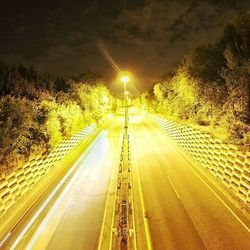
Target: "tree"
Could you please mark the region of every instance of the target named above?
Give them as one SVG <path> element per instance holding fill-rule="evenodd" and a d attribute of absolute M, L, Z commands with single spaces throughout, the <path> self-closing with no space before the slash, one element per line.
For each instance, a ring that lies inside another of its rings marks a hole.
<path fill-rule="evenodd" d="M 210 84 L 214 82 L 221 82 L 222 79 L 219 73 L 222 67 L 225 67 L 226 63 L 225 59 L 223 55 L 223 51 L 219 45 L 215 44 L 216 45 L 206 45 L 200 46 L 195 49 L 188 54 L 185 58 L 183 64 L 187 69 L 188 73 L 191 77 L 198 78 L 203 82 L 206 82 Z"/>

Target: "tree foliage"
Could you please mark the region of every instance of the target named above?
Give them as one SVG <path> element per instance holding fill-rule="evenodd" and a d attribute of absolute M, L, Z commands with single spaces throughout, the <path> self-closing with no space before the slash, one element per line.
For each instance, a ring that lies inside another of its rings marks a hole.
<path fill-rule="evenodd" d="M 157 83 L 151 93 L 145 93 L 140 97 L 145 106 L 151 106 L 155 111 L 164 114 L 173 119 L 203 126 L 216 136 L 230 142 L 243 144 L 249 146 L 250 142 L 250 120 L 249 112 L 250 102 L 249 98 L 250 90 L 250 16 L 246 15 L 231 23 L 225 26 L 220 38 L 213 44 L 204 45 L 196 48 L 187 55 L 172 77 Z M 145 100 L 145 95 L 152 97 Z"/>
<path fill-rule="evenodd" d="M 11 168 L 26 160 L 32 155 L 36 155 L 51 150 L 64 139 L 71 136 L 85 126 L 91 123 L 98 122 L 109 111 L 112 104 L 112 97 L 105 85 L 97 80 L 92 79 L 91 83 L 74 80 L 67 80 L 46 74 L 42 75 L 38 74 L 33 67 L 16 66 L 0 63 L 0 171 L 4 169 Z"/>

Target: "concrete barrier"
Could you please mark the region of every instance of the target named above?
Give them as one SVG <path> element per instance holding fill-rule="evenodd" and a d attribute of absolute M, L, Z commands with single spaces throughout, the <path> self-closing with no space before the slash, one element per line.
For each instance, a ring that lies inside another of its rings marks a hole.
<path fill-rule="evenodd" d="M 74 148 L 78 145 L 78 143 L 84 139 L 95 130 L 96 126 L 94 123 L 79 132 L 69 139 L 65 140 L 52 151 L 47 155 L 43 154 L 31 159 L 25 164 L 17 167 L 8 172 L 4 173 L 0 175 L 0 220 L 15 203 L 29 190 L 34 186 L 34 184 L 41 180 L 44 175 L 51 169 L 67 154 Z"/>
<path fill-rule="evenodd" d="M 202 132 L 197 129 L 165 119 L 157 117 L 159 118 L 156 118 L 160 125 L 174 141 L 178 144 L 185 150 L 197 161 L 205 168 L 207 169 L 215 176 L 226 186 L 232 190 L 238 198 L 248 206 L 250 206 L 250 152 L 242 152 L 234 145 L 224 143 L 220 140 L 214 139 L 207 133 Z"/>

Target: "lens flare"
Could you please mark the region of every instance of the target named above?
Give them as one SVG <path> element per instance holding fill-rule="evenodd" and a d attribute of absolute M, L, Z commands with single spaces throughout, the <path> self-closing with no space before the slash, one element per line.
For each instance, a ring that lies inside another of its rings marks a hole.
<path fill-rule="evenodd" d="M 120 72 L 121 71 L 119 67 L 105 47 L 102 41 L 100 40 L 96 40 L 96 42 L 97 46 L 105 58 L 111 66 L 116 72 Z"/>

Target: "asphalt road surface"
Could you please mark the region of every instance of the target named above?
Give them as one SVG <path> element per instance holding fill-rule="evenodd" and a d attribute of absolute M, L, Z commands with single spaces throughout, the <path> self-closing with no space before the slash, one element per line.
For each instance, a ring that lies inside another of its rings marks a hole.
<path fill-rule="evenodd" d="M 6 249 L 52 249 L 56 250 L 65 249 L 80 249 L 93 250 L 98 248 L 98 243 L 101 229 L 109 182 L 113 169 L 117 165 L 116 161 L 118 150 L 118 144 L 123 124 L 123 118 L 113 118 L 112 123 L 108 124 L 107 129 L 104 129 L 90 147 L 85 155 L 77 162 L 76 170 L 65 182 L 62 189 L 57 193 L 53 199 L 53 203 L 48 210 L 44 212 L 43 216 L 40 216 L 36 228 L 31 227 L 22 237 L 20 241 L 12 239 Z M 17 240 L 22 231 L 15 233 Z"/>
<path fill-rule="evenodd" d="M 250 240 L 249 221 L 244 221 L 244 226 L 241 220 L 220 197 L 207 183 L 204 179 L 176 148 L 174 144 L 159 128 L 153 121 L 144 117 L 135 116 L 130 118 L 132 126 L 136 164 L 139 172 L 145 205 L 146 215 L 148 219 L 153 249 L 209 249 L 213 250 L 232 249 L 250 249 Z"/>
<path fill-rule="evenodd" d="M 145 216 L 147 218 L 150 237 L 153 249 L 165 250 L 206 249 L 216 250 L 231 249 L 250 249 L 250 241 L 249 220 L 221 196 L 210 182 L 198 171 L 152 119 L 142 115 L 130 115 L 130 127 L 133 151 L 134 167 L 138 174 L 138 179 L 140 183 L 145 209 Z M 3 245 L 8 249 L 82 249 L 87 250 L 98 249 L 98 243 L 101 231 L 110 180 L 114 169 L 118 167 L 119 140 L 123 125 L 123 117 L 115 117 L 110 122 L 75 165 L 75 170 L 65 181 L 62 187 L 54 196 L 50 205 L 37 220 L 35 226 L 31 226 L 28 231 L 22 234 L 23 227 L 18 231 L 14 233 L 7 245 Z M 142 242 L 144 233 L 136 232 Z M 139 218 L 137 221 L 136 229 L 140 231 L 143 225 L 138 225 Z M 142 243 L 137 245 L 143 250 L 147 244 Z M 144 215 L 135 214 L 136 219 L 144 216 Z M 139 199 L 138 190 L 134 198 Z M 139 184 L 135 182 L 135 190 Z M 139 200 L 133 202 L 140 204 Z"/>

